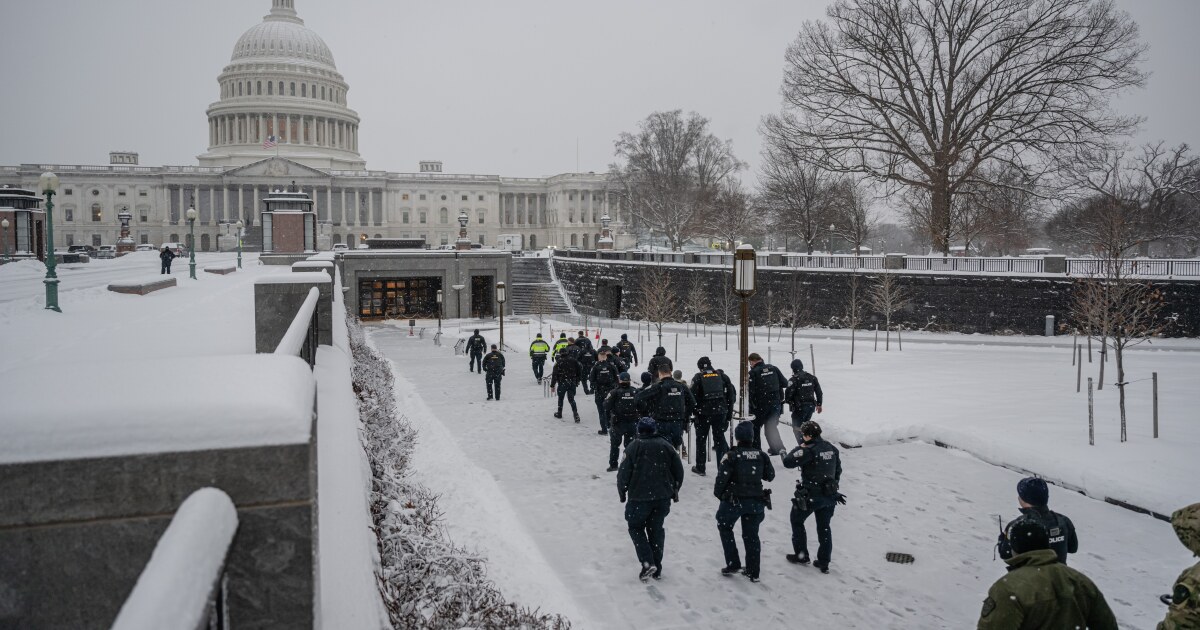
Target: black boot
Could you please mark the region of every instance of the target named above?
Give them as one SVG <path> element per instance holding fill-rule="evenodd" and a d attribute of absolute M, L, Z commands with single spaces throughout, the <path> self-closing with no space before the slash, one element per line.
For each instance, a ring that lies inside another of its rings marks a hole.
<path fill-rule="evenodd" d="M 796 564 L 808 564 L 810 561 L 808 554 L 799 555 L 797 554 L 788 554 L 785 556 L 788 562 Z"/>
<path fill-rule="evenodd" d="M 641 581 L 645 582 L 654 570 L 654 565 L 647 563 L 643 563 L 638 577 Z"/>
<path fill-rule="evenodd" d="M 691 469 L 692 472 L 700 476 L 706 476 L 706 473 L 704 469 L 701 469 L 694 465 Z"/>
<path fill-rule="evenodd" d="M 581 420 L 579 415 L 577 414 L 579 413 L 575 413 L 574 416 L 574 422 L 576 423 L 580 423 Z"/>
<path fill-rule="evenodd" d="M 724 576 L 731 576 L 739 572 L 742 568 L 741 563 L 732 563 L 721 569 L 721 574 Z"/>
<path fill-rule="evenodd" d="M 553 414 L 555 418 L 561 419 L 563 417 L 560 409 Z"/>
<path fill-rule="evenodd" d="M 661 563 L 655 566 L 654 570 L 651 575 L 653 579 L 657 580 L 661 579 L 662 572 L 662 568 Z"/>

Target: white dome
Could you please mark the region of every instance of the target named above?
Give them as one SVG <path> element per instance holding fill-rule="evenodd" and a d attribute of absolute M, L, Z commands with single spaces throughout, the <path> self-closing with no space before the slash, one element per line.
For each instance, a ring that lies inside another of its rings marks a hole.
<path fill-rule="evenodd" d="M 230 63 L 264 61 L 323 65 L 336 70 L 334 59 L 330 49 L 316 33 L 304 26 L 298 18 L 290 19 L 269 15 L 263 22 L 252 27 L 241 36 L 234 48 Z"/>

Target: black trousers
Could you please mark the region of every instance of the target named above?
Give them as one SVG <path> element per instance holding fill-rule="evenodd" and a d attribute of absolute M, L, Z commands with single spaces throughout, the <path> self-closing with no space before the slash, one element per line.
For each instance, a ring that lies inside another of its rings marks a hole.
<path fill-rule="evenodd" d="M 501 381 L 502 377 L 499 375 L 486 374 L 485 378 L 486 386 L 489 398 L 493 397 L 497 400 L 500 400 L 501 386 Z M 494 395 L 493 392 L 493 386 L 494 388 Z"/>
<path fill-rule="evenodd" d="M 577 406 L 575 400 L 575 385 L 567 386 L 560 384 L 557 385 L 558 407 L 558 412 L 561 414 L 563 407 L 564 396 L 569 401 L 573 414 L 578 415 Z"/>
<path fill-rule="evenodd" d="M 639 562 L 652 564 L 661 567 L 664 553 L 665 539 L 665 519 L 670 512 L 672 499 L 668 498 L 660 500 L 634 501 L 630 500 L 626 503 L 625 516 L 628 528 Z"/>
<path fill-rule="evenodd" d="M 473 351 L 470 354 L 470 368 L 473 372 L 477 368 L 482 373 L 482 353 Z"/>
<path fill-rule="evenodd" d="M 742 530 L 742 537 L 746 552 L 745 570 L 748 575 L 757 577 L 759 573 L 761 545 L 759 535 L 759 526 L 765 517 L 765 504 L 762 500 L 754 498 L 741 498 L 736 503 L 722 500 L 716 514 L 719 536 L 721 541 L 726 565 L 736 565 L 741 564 L 734 534 L 734 527 L 740 519 Z"/>
<path fill-rule="evenodd" d="M 831 522 L 837 504 L 831 499 L 822 497 L 812 499 L 808 510 L 798 510 L 794 504 L 790 514 L 792 533 L 793 550 L 798 555 L 803 556 L 808 555 L 805 522 L 809 515 L 815 514 L 818 540 L 818 549 L 815 566 L 828 566 L 831 558 L 832 547 Z"/>
<path fill-rule="evenodd" d="M 546 361 L 546 357 L 532 357 L 532 369 L 534 375 L 540 382 L 544 374 L 544 366 Z"/>
<path fill-rule="evenodd" d="M 165 274 L 171 274 L 171 260 L 166 260 L 161 262 L 161 270 L 160 275 Z"/>
<path fill-rule="evenodd" d="M 720 415 L 708 417 L 702 416 L 695 421 L 696 439 L 695 448 L 696 468 L 701 471 L 705 471 L 706 467 L 708 446 L 707 440 L 711 431 L 716 454 L 716 461 L 719 462 L 729 448 L 726 436 L 728 425 L 725 414 Z"/>
<path fill-rule="evenodd" d="M 609 467 L 614 467 L 618 465 L 618 459 L 621 449 L 627 446 L 636 436 L 636 420 L 629 420 L 625 421 L 615 420 L 615 415 L 614 418 L 610 423 L 609 432 L 610 441 L 609 462 Z"/>

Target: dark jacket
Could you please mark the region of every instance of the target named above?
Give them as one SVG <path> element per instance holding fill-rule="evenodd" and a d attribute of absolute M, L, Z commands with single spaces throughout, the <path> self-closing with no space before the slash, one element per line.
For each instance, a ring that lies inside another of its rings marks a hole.
<path fill-rule="evenodd" d="M 639 409 L 659 422 L 677 422 L 689 420 L 695 412 L 696 402 L 690 390 L 683 384 L 670 378 L 665 378 L 638 392 Z"/>
<path fill-rule="evenodd" d="M 487 349 L 487 343 L 485 339 L 482 335 L 475 334 L 469 338 L 466 345 L 466 349 L 469 354 L 481 354 Z"/>
<path fill-rule="evenodd" d="M 589 374 L 589 381 L 595 393 L 596 400 L 603 400 L 607 395 L 611 391 L 618 385 L 618 377 L 620 373 L 619 367 L 611 359 L 606 361 L 598 361 L 592 367 Z"/>
<path fill-rule="evenodd" d="M 590 347 L 578 342 L 575 344 L 576 350 L 576 357 L 580 364 L 585 374 L 589 374 L 592 368 L 597 361 L 597 355 Z M 588 341 L 586 340 L 581 338 L 581 341 Z"/>
<path fill-rule="evenodd" d="M 160 259 L 165 263 L 172 261 L 176 256 L 172 249 L 168 247 L 161 250 L 160 255 Z"/>
<path fill-rule="evenodd" d="M 763 481 L 772 481 L 775 477 L 775 471 L 769 457 L 757 447 L 740 445 L 725 453 L 718 465 L 718 473 L 714 487 L 714 496 L 724 501 L 734 498 L 763 498 Z"/>
<path fill-rule="evenodd" d="M 665 349 L 660 353 L 656 353 L 649 361 L 647 367 L 647 371 L 651 373 L 656 380 L 660 371 L 665 371 L 669 372 L 673 371 L 673 364 L 670 358 L 665 355 Z"/>
<path fill-rule="evenodd" d="M 638 356 L 634 344 L 625 338 L 616 343 L 615 348 L 617 353 L 627 365 L 638 361 Z"/>
<path fill-rule="evenodd" d="M 1058 562 L 1053 550 L 1043 549 L 1026 552 L 1007 560 L 1008 573 L 993 584 L 983 605 L 977 628 L 981 630 L 1017 630 L 1087 628 L 1091 630 L 1117 630 L 1117 622 L 1103 595 L 1089 578 L 1076 570 Z"/>
<path fill-rule="evenodd" d="M 589 338 L 585 336 L 581 336 L 576 338 L 575 345 L 580 347 L 582 349 L 589 351 L 594 351 L 593 346 Z"/>
<path fill-rule="evenodd" d="M 788 381 L 776 367 L 764 362 L 760 362 L 749 370 L 747 390 L 749 405 L 749 413 L 756 416 L 773 412 L 781 409 L 784 391 Z"/>
<path fill-rule="evenodd" d="M 803 404 L 809 404 L 822 405 L 823 393 L 818 380 L 815 376 L 801 369 L 800 373 L 794 373 L 788 383 L 784 398 L 793 412 L 798 412 Z"/>
<path fill-rule="evenodd" d="M 569 353 L 559 354 L 559 356 L 552 371 L 551 387 L 561 386 L 573 389 L 578 385 L 583 375 L 582 370 L 577 360 Z"/>
<path fill-rule="evenodd" d="M 651 436 L 640 436 L 629 443 L 625 450 L 617 475 L 617 484 L 619 495 L 623 497 L 627 495 L 629 501 L 653 501 L 674 497 L 683 482 L 683 467 L 679 455 L 667 439 L 656 434 Z"/>
<path fill-rule="evenodd" d="M 636 422 L 641 416 L 637 404 L 637 396 L 638 390 L 630 385 L 619 386 L 608 393 L 604 403 L 605 407 L 610 414 L 610 422 Z"/>
<path fill-rule="evenodd" d="M 498 350 L 494 350 L 484 356 L 481 363 L 482 369 L 486 372 L 489 377 L 499 377 L 503 375 L 505 364 L 505 358 Z"/>
<path fill-rule="evenodd" d="M 1076 553 L 1078 549 L 1078 541 L 1075 529 L 1070 519 L 1063 515 L 1053 512 L 1043 505 L 1027 508 L 1020 508 L 1023 516 L 1013 520 L 1005 528 L 998 545 L 998 551 L 1001 558 L 1008 559 L 1015 555 L 1009 541 L 1009 534 L 1013 526 L 1021 520 L 1027 518 L 1035 520 L 1041 524 L 1049 534 L 1051 548 L 1057 554 L 1059 562 L 1067 565 L 1067 557 L 1069 553 Z"/>
<path fill-rule="evenodd" d="M 783 457 L 782 463 L 787 468 L 800 468 L 801 474 L 800 486 L 808 490 L 811 497 L 831 497 L 837 494 L 842 471 L 839 451 L 834 445 L 822 439 L 818 438 L 808 442 L 804 442 Z"/>
<path fill-rule="evenodd" d="M 713 371 L 705 370 L 695 374 L 691 382 L 691 391 L 697 403 L 698 408 L 697 415 L 707 418 L 720 417 L 729 415 L 736 403 L 736 389 L 731 380 L 722 370 Z"/>

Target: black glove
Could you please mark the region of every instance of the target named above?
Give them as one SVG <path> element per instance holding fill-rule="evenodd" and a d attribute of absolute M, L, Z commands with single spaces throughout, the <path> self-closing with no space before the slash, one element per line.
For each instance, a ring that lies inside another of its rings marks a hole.
<path fill-rule="evenodd" d="M 673 494 L 672 499 L 673 502 L 677 503 L 679 500 L 678 489 L 676 489 Z"/>
<path fill-rule="evenodd" d="M 621 503 L 625 503 L 627 498 L 625 493 L 621 492 L 620 494 L 619 492 L 619 498 Z"/>
<path fill-rule="evenodd" d="M 846 495 L 839 493 L 835 494 L 835 502 L 842 505 L 846 505 L 847 501 L 846 500 Z"/>

